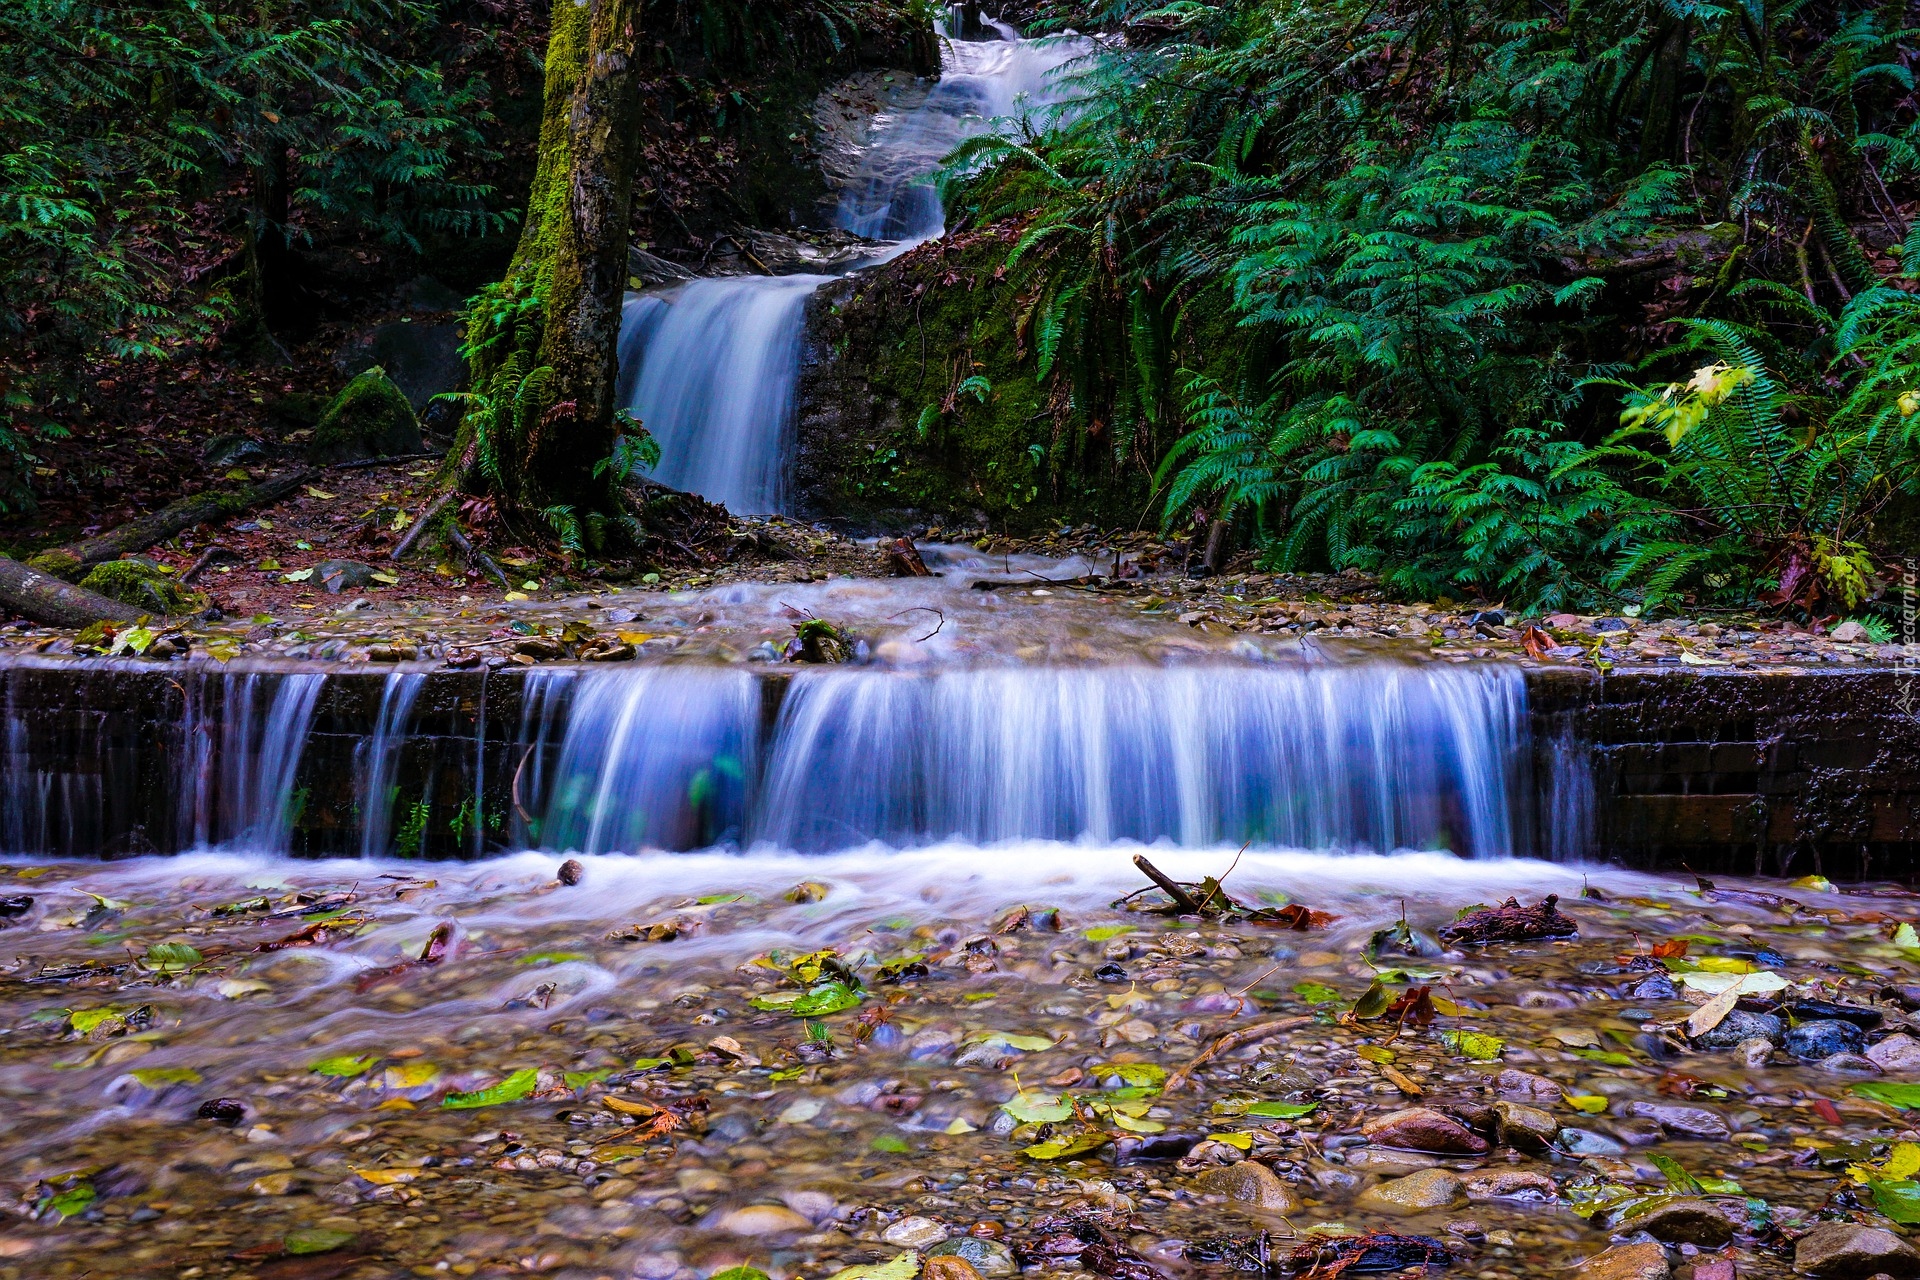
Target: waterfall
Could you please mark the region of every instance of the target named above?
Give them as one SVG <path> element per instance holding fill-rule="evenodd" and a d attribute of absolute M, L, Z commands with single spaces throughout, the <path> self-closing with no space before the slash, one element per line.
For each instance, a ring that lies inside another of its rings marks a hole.
<path fill-rule="evenodd" d="M 672 664 L 623 672 L 591 672 L 581 677 L 574 691 L 567 729 L 555 769 L 542 835 L 550 847 L 597 852 L 696 847 L 739 839 L 746 816 L 746 794 L 755 774 L 760 698 L 759 682 L 743 671 Z"/>
<path fill-rule="evenodd" d="M 386 677 L 374 733 L 358 745 L 355 752 L 355 770 L 361 818 L 361 857 L 373 857 L 388 854 L 397 787 L 395 779 L 414 705 L 426 683 L 424 672 L 393 672 Z"/>
<path fill-rule="evenodd" d="M 837 217 L 842 228 L 873 239 L 915 243 L 943 234 L 944 214 L 932 177 L 948 153 L 964 141 L 986 132 L 995 121 L 1026 116 L 1039 126 L 1071 96 L 1058 72 L 1063 65 L 1093 49 L 1091 40 L 1067 37 L 1027 42 L 1003 22 L 993 24 L 1000 38 L 978 41 L 943 38 L 942 77 L 922 105 L 889 128 L 878 129 L 855 182 L 843 194 Z"/>
<path fill-rule="evenodd" d="M 593 852 L 689 848 L 740 840 L 808 851 L 842 850 L 875 840 L 902 847 L 953 837 L 982 843 L 1018 839 L 1170 841 L 1189 846 L 1255 841 L 1265 846 L 1334 850 L 1446 849 L 1476 857 L 1527 852 L 1528 744 L 1524 679 L 1511 668 L 1374 664 L 1354 667 L 1056 667 L 960 670 L 929 674 L 819 668 L 793 676 L 766 746 L 758 750 L 760 697 L 755 680 L 739 671 L 679 666 L 588 673 L 572 688 L 541 844 Z"/>
<path fill-rule="evenodd" d="M 783 509 L 788 448 L 807 299 L 831 277 L 814 275 L 701 279 L 682 286 L 670 299 L 648 295 L 629 300 L 624 310 L 619 353 L 624 382 L 632 388 L 620 397 L 659 442 L 662 457 L 652 476 L 667 486 L 699 494 L 738 513 L 771 513 Z"/>
<path fill-rule="evenodd" d="M 318 673 L 254 673 L 202 677 L 189 697 L 184 725 L 186 766 L 182 772 L 180 812 L 190 834 L 185 843 L 193 847 L 230 846 L 264 852 L 287 852 L 297 811 L 295 785 L 302 753 L 326 676 Z"/>

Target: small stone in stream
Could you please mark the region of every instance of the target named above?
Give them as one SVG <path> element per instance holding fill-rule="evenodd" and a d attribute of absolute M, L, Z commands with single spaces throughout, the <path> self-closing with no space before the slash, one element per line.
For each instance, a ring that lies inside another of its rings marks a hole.
<path fill-rule="evenodd" d="M 1761 1037 L 1742 1041 L 1733 1048 L 1735 1056 L 1747 1069 L 1756 1070 L 1766 1067 L 1770 1059 L 1774 1046 L 1770 1041 Z"/>
<path fill-rule="evenodd" d="M 1560 1084 L 1549 1078 L 1513 1068 L 1502 1069 L 1494 1078 L 1493 1083 L 1496 1092 L 1507 1097 L 1526 1098 L 1557 1102 L 1565 1092 Z"/>
<path fill-rule="evenodd" d="M 1848 1052 L 1832 1054 L 1817 1063 L 1818 1069 L 1831 1074 L 1870 1076 L 1877 1076 L 1881 1074 L 1880 1068 L 1868 1058 L 1861 1054 Z"/>
<path fill-rule="evenodd" d="M 950 1233 L 945 1225 L 932 1219 L 921 1216 L 911 1216 L 892 1223 L 882 1231 L 881 1238 L 886 1244 L 915 1249 L 922 1249 L 946 1240 Z"/>
<path fill-rule="evenodd" d="M 1745 1226 L 1745 1211 L 1740 1205 L 1689 1197 L 1670 1200 L 1637 1216 L 1615 1225 L 1643 1231 L 1664 1242 L 1717 1248 L 1729 1242 L 1738 1226 Z"/>
<path fill-rule="evenodd" d="M 933 1276 L 932 1263 L 937 1259 L 955 1259 L 967 1263 L 980 1275 L 986 1277 L 999 1277 L 1013 1275 L 1019 1269 L 1012 1248 L 998 1240 L 971 1235 L 947 1239 L 924 1252 L 928 1262 L 928 1275 Z"/>
<path fill-rule="evenodd" d="M 1627 1149 L 1622 1143 L 1603 1134 L 1590 1130 L 1569 1127 L 1561 1130 L 1558 1139 L 1559 1146 L 1570 1155 L 1581 1156 L 1623 1156 Z"/>
<path fill-rule="evenodd" d="M 313 567 L 309 581 L 322 585 L 330 594 L 338 594 L 347 590 L 364 589 L 375 582 L 373 576 L 376 571 L 371 565 L 349 560 L 327 560 Z"/>
<path fill-rule="evenodd" d="M 1794 1002 L 1793 1013 L 1797 1021 L 1836 1020 L 1847 1022 L 1859 1027 L 1863 1031 L 1877 1030 L 1884 1020 L 1884 1014 L 1879 1010 L 1865 1006 L 1803 998 Z"/>
<path fill-rule="evenodd" d="M 1786 1033 L 1782 1047 L 1790 1054 L 1803 1060 L 1822 1060 L 1835 1054 L 1856 1052 L 1861 1048 L 1864 1037 L 1860 1028 L 1851 1022 L 1836 1020 L 1815 1020 L 1800 1023 Z"/>
<path fill-rule="evenodd" d="M 1107 962 L 1097 967 L 1093 974 L 1096 980 L 1105 983 L 1122 983 L 1128 980 L 1125 970 L 1116 962 Z"/>
<path fill-rule="evenodd" d="M 1448 1234 L 1455 1235 L 1470 1241 L 1483 1239 L 1485 1235 L 1484 1229 L 1478 1221 L 1463 1219 L 1446 1222 L 1444 1229 Z"/>
<path fill-rule="evenodd" d="M 966 1258 L 950 1255 L 926 1257 L 921 1280 L 978 1280 L 982 1275 Z"/>
<path fill-rule="evenodd" d="M 1397 1212 L 1416 1212 L 1443 1208 L 1452 1205 L 1462 1194 L 1463 1184 L 1459 1177 L 1448 1170 L 1435 1168 L 1377 1184 L 1361 1194 L 1355 1203 L 1362 1207 Z"/>
<path fill-rule="evenodd" d="M 1669 1132 L 1690 1137 L 1713 1139 L 1723 1139 L 1729 1135 L 1730 1130 L 1724 1118 L 1714 1111 L 1701 1107 L 1639 1101 L 1630 1104 L 1631 1114 L 1653 1120 Z"/>
<path fill-rule="evenodd" d="M 1732 1258 L 1700 1258 L 1694 1265 L 1691 1275 L 1691 1280 L 1738 1280 L 1736 1265 Z"/>
<path fill-rule="evenodd" d="M 1468 1175 L 1464 1180 L 1464 1189 L 1469 1201 L 1511 1200 L 1550 1201 L 1558 1199 L 1558 1187 L 1549 1175 L 1535 1170 L 1517 1169 L 1483 1171 Z"/>
<path fill-rule="evenodd" d="M 1188 1133 L 1167 1133 L 1147 1136 L 1123 1136 L 1114 1143 L 1115 1163 L 1122 1166 L 1137 1164 L 1179 1160 L 1188 1155 L 1194 1146 L 1203 1140 L 1203 1135 Z"/>
<path fill-rule="evenodd" d="M 1843 1280 L 1880 1274 L 1897 1277 L 1910 1277 L 1920 1273 L 1920 1252 L 1890 1231 L 1847 1222 L 1826 1222 L 1814 1227 L 1795 1243 L 1794 1269 L 1810 1276 Z"/>
<path fill-rule="evenodd" d="M 752 1237 L 770 1236 L 810 1232 L 813 1228 L 812 1222 L 785 1206 L 769 1205 L 752 1205 L 727 1212 L 716 1225 L 718 1230 L 732 1235 Z"/>
<path fill-rule="evenodd" d="M 203 1102 L 196 1112 L 197 1118 L 231 1126 L 238 1123 L 245 1118 L 246 1110 L 245 1105 L 236 1099 L 220 1098 Z"/>
<path fill-rule="evenodd" d="M 824 1191 L 803 1189 L 784 1193 L 781 1198 L 788 1207 L 815 1223 L 820 1223 L 834 1216 L 838 1208 L 838 1203 L 832 1195 Z"/>
<path fill-rule="evenodd" d="M 1692 1041 L 1697 1048 L 1716 1049 L 1731 1048 L 1747 1040 L 1758 1038 L 1778 1044 L 1783 1035 L 1783 1023 L 1779 1016 L 1747 1012 L 1736 1008 L 1730 1012 L 1718 1024 Z"/>
<path fill-rule="evenodd" d="M 1535 990 L 1521 992 L 1516 999 L 1516 1006 L 1525 1009 L 1571 1009 L 1577 1006 L 1575 1002 L 1570 996 L 1563 993 Z"/>
<path fill-rule="evenodd" d="M 1488 1143 L 1452 1117 L 1428 1108 L 1412 1108 L 1387 1114 L 1366 1122 L 1362 1131 L 1368 1141 L 1383 1146 L 1445 1154 L 1483 1154 L 1490 1148 Z"/>
<path fill-rule="evenodd" d="M 0 898 L 0 918 L 12 919 L 26 914 L 33 907 L 34 899 L 31 895 L 11 895 Z"/>
<path fill-rule="evenodd" d="M 1558 1120 L 1549 1112 L 1509 1100 L 1501 1100 L 1492 1104 L 1498 1140 L 1510 1146 L 1535 1150 L 1546 1148 L 1552 1144 L 1560 1127 Z"/>
<path fill-rule="evenodd" d="M 1679 992 L 1669 977 L 1663 974 L 1650 975 L 1631 989 L 1627 997 L 1634 1000 L 1673 1000 L 1679 998 Z"/>
<path fill-rule="evenodd" d="M 1648 1241 L 1616 1246 L 1584 1260 L 1576 1271 L 1580 1280 L 1669 1280 L 1671 1270 L 1663 1247 L 1657 1242 Z"/>
<path fill-rule="evenodd" d="M 1230 1200 L 1259 1210 L 1280 1214 L 1293 1214 L 1300 1211 L 1302 1204 L 1291 1188 L 1266 1167 L 1253 1160 L 1247 1160 L 1236 1164 L 1209 1169 L 1201 1173 L 1195 1181 L 1195 1187 L 1204 1193 L 1223 1196 Z"/>
<path fill-rule="evenodd" d="M 1864 1055 L 1883 1071 L 1892 1074 L 1920 1074 L 1920 1040 L 1899 1032 L 1867 1047 Z"/>
<path fill-rule="evenodd" d="M 584 874 L 584 867 L 577 859 L 568 859 L 560 865 L 557 874 L 557 879 L 564 886 L 575 886 L 582 882 Z"/>

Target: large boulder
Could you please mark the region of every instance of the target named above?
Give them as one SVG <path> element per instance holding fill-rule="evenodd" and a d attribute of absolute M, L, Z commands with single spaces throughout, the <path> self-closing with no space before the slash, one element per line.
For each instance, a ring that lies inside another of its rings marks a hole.
<path fill-rule="evenodd" d="M 375 366 L 357 374 L 330 404 L 315 427 L 307 454 L 313 462 L 330 463 L 421 452 L 423 445 L 419 425 L 409 399 L 380 366 Z"/>
<path fill-rule="evenodd" d="M 1920 1252 L 1890 1231 L 1849 1222 L 1826 1222 L 1816 1226 L 1795 1242 L 1794 1269 L 1806 1275 L 1849 1280 L 1882 1274 L 1897 1277 L 1910 1277 L 1920 1274 Z"/>

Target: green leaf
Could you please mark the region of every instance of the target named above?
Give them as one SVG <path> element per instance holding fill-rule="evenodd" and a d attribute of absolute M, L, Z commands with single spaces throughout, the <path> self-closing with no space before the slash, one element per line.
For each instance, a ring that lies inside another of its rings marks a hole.
<path fill-rule="evenodd" d="M 1135 926 L 1123 924 L 1113 924 L 1092 927 L 1085 930 L 1083 935 L 1088 941 L 1099 942 L 1106 941 L 1136 931 Z"/>
<path fill-rule="evenodd" d="M 1001 1109 L 1021 1123 L 1058 1123 L 1068 1119 L 1074 1114 L 1071 1101 L 1063 1097 L 1035 1094 L 1022 1094 L 1002 1104 Z"/>
<path fill-rule="evenodd" d="M 581 1072 L 564 1072 L 563 1078 L 568 1088 L 577 1091 L 605 1079 L 613 1073 L 611 1068 L 600 1068 Z"/>
<path fill-rule="evenodd" d="M 755 1268 L 744 1265 L 738 1265 L 715 1273 L 710 1280 L 769 1280 L 768 1276 L 763 1272 Z"/>
<path fill-rule="evenodd" d="M 81 1035 L 86 1035 L 92 1032 L 96 1027 L 112 1018 L 122 1015 L 126 1011 L 113 1007 L 102 1007 L 93 1009 L 69 1011 L 68 1020 L 73 1031 Z"/>
<path fill-rule="evenodd" d="M 745 897 L 744 893 L 733 892 L 729 893 L 718 893 L 701 896 L 696 899 L 696 905 L 715 905 L 732 903 L 739 901 Z"/>
<path fill-rule="evenodd" d="M 795 999 L 782 1006 L 786 1012 L 798 1017 L 814 1017 L 828 1015 L 856 1007 L 861 1003 L 861 996 L 842 982 L 835 980 L 815 985 Z M 753 1003 L 758 1007 L 762 1007 L 757 999 Z"/>
<path fill-rule="evenodd" d="M 882 1263 L 859 1264 L 844 1268 L 832 1275 L 828 1280 L 912 1280 L 919 1272 L 922 1261 L 916 1252 L 906 1251 Z"/>
<path fill-rule="evenodd" d="M 1701 1185 L 1674 1159 L 1665 1155 L 1655 1153 L 1650 1155 L 1650 1160 L 1666 1178 L 1669 1186 L 1675 1193 L 1683 1195 L 1692 1195 L 1700 1193 Z"/>
<path fill-rule="evenodd" d="M 1118 1077 L 1125 1085 L 1140 1088 L 1152 1088 L 1163 1084 L 1168 1074 L 1165 1068 L 1153 1063 L 1100 1063 L 1090 1068 L 1090 1074 L 1097 1078 Z"/>
<path fill-rule="evenodd" d="M 1257 1117 L 1289 1119 L 1307 1115 L 1317 1108 L 1317 1102 L 1293 1103 L 1267 1101 L 1253 1104 L 1246 1109 L 1244 1115 Z"/>
<path fill-rule="evenodd" d="M 1322 983 L 1311 981 L 1304 981 L 1294 985 L 1290 990 L 1309 1005 L 1319 1005 L 1338 1002 L 1343 998 L 1338 990 Z"/>
<path fill-rule="evenodd" d="M 670 1066 L 672 1062 L 671 1058 L 661 1057 L 649 1057 L 635 1059 L 631 1066 L 632 1070 L 642 1072 L 650 1071 Z"/>
<path fill-rule="evenodd" d="M 561 963 L 591 959 L 590 953 L 571 951 L 545 951 L 522 957 L 516 962 L 522 965 L 528 965 L 540 963 Z"/>
<path fill-rule="evenodd" d="M 1852 1085 L 1851 1091 L 1856 1095 L 1887 1104 L 1901 1110 L 1920 1108 L 1920 1084 L 1884 1082 L 1875 1081 Z"/>
<path fill-rule="evenodd" d="M 144 964 L 151 970 L 163 973 L 183 972 L 202 961 L 204 957 L 199 950 L 186 943 L 160 943 L 149 946 L 144 957 Z"/>
<path fill-rule="evenodd" d="M 82 1182 L 55 1194 L 46 1201 L 46 1207 L 59 1214 L 63 1220 L 83 1212 L 98 1198 L 96 1190 L 88 1183 Z"/>
<path fill-rule="evenodd" d="M 303 1255 L 326 1253 L 342 1247 L 357 1237 L 355 1232 L 332 1228 L 308 1227 L 289 1231 L 283 1240 L 283 1248 L 288 1254 Z"/>
<path fill-rule="evenodd" d="M 1910 1179 L 1896 1180 L 1870 1180 L 1868 1184 L 1876 1207 L 1885 1216 L 1895 1222 L 1905 1225 L 1920 1225 L 1920 1183 Z"/>
<path fill-rule="evenodd" d="M 1371 984 L 1349 1011 L 1352 1018 L 1359 1020 L 1372 1020 L 1381 1017 L 1392 1003 L 1392 993 L 1377 980 Z"/>
<path fill-rule="evenodd" d="M 196 1085 L 202 1082 L 201 1074 L 191 1068 L 177 1067 L 143 1068 L 131 1070 L 128 1074 L 144 1087 L 154 1089 L 176 1084 Z"/>
<path fill-rule="evenodd" d="M 1614 1066 L 1634 1066 L 1634 1059 L 1627 1054 L 1599 1049 L 1575 1049 L 1570 1051 L 1578 1058 Z"/>
<path fill-rule="evenodd" d="M 1050 1037 L 1018 1034 L 994 1031 L 977 1034 L 969 1038 L 978 1043 L 1000 1043 L 1025 1052 L 1038 1052 L 1053 1048 L 1057 1042 Z"/>
<path fill-rule="evenodd" d="M 1489 1034 L 1465 1031 L 1446 1031 L 1441 1038 L 1449 1051 L 1472 1061 L 1492 1062 L 1500 1060 L 1506 1041 Z"/>
<path fill-rule="evenodd" d="M 910 1152 L 911 1148 L 905 1140 L 896 1135 L 884 1133 L 875 1137 L 870 1145 L 872 1150 L 879 1152 L 895 1154 L 906 1154 Z"/>
<path fill-rule="evenodd" d="M 319 1060 L 311 1065 L 310 1070 L 324 1076 L 339 1078 L 353 1078 L 364 1074 L 371 1069 L 382 1059 L 377 1055 L 341 1055 Z"/>
<path fill-rule="evenodd" d="M 1023 1150 L 1023 1154 L 1038 1160 L 1055 1160 L 1088 1153 L 1108 1144 L 1111 1140 L 1110 1135 L 1096 1131 L 1086 1131 L 1030 1146 Z"/>
<path fill-rule="evenodd" d="M 538 1072 L 536 1068 L 524 1068 L 514 1072 L 505 1079 L 487 1088 L 469 1092 L 448 1094 L 442 1101 L 441 1106 L 447 1109 L 465 1109 L 497 1105 L 519 1101 L 531 1095 L 537 1086 Z"/>

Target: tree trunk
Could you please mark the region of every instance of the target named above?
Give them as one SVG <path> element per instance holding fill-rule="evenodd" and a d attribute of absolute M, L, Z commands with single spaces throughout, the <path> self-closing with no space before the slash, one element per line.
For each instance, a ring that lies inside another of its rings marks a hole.
<path fill-rule="evenodd" d="M 252 508 L 276 503 L 321 474 L 318 470 L 304 469 L 277 476 L 245 489 L 211 491 L 181 499 L 156 512 L 144 515 L 97 536 L 36 554 L 27 563 L 30 568 L 64 578 L 76 578 L 92 566 L 143 550 L 202 522 L 233 517 Z"/>
<path fill-rule="evenodd" d="M 625 282 L 632 175 L 637 152 L 637 99 L 633 61 L 642 0 L 555 0 L 547 59 L 539 162 L 519 243 L 505 282 L 482 295 L 468 321 L 474 390 L 455 455 L 468 485 L 490 490 L 525 508 L 569 506 L 585 511 L 608 511 L 617 505 L 612 484 L 594 469 L 613 453 L 617 344 Z"/>
<path fill-rule="evenodd" d="M 0 555 L 0 608 L 46 625 L 66 627 L 84 627 L 99 621 L 130 622 L 136 620 L 140 612 L 132 607 L 38 571 L 9 558 Z"/>

